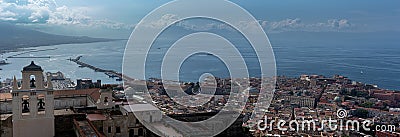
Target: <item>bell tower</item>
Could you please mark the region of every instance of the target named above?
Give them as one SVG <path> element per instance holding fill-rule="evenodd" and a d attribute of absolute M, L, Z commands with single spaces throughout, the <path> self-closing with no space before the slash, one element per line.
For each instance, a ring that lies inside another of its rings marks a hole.
<path fill-rule="evenodd" d="M 43 69 L 32 61 L 31 64 L 23 68 L 22 73 L 22 81 L 20 87 L 15 77 L 14 76 L 12 93 L 13 101 L 12 99 L 13 111 L 12 109 L 13 114 L 12 118 L 13 122 L 13 136 L 16 137 L 39 136 L 46 137 L 52 137 L 55 135 L 54 126 L 54 98 L 51 81 L 49 79 L 46 84 L 44 80 Z"/>

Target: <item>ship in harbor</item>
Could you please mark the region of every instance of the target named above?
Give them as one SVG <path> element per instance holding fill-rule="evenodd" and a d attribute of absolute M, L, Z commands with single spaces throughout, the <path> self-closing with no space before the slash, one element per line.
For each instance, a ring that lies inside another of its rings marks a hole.
<path fill-rule="evenodd" d="M 4 65 L 9 64 L 6 59 L 1 59 L 0 61 L 0 65 Z"/>

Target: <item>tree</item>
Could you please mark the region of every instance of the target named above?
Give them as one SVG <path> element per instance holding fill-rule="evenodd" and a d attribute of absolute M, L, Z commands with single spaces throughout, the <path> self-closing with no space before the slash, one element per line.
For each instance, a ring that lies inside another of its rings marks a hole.
<path fill-rule="evenodd" d="M 361 118 L 367 118 L 368 117 L 368 113 L 370 113 L 366 110 L 358 108 L 358 109 L 355 110 L 354 115 L 355 116 Z"/>
<path fill-rule="evenodd" d="M 362 107 L 368 108 L 372 108 L 374 105 L 374 103 L 372 102 L 366 102 L 362 104 L 359 105 Z"/>

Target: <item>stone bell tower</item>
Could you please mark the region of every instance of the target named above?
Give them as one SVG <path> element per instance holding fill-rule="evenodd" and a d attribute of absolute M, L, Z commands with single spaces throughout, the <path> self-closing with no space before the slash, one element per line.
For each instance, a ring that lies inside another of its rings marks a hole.
<path fill-rule="evenodd" d="M 15 77 L 14 76 L 12 95 L 13 99 L 12 100 L 13 109 L 12 110 L 13 114 L 12 118 L 13 124 L 13 136 L 16 137 L 41 136 L 42 137 L 51 137 L 55 136 L 54 125 L 54 97 L 51 83 L 48 79 L 47 84 L 44 80 L 43 69 L 32 61 L 31 64 L 23 68 L 22 73 L 22 81 L 20 87 Z"/>

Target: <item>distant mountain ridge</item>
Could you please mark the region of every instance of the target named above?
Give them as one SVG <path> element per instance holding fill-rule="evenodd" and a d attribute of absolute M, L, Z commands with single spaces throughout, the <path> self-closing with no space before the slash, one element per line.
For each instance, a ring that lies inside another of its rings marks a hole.
<path fill-rule="evenodd" d="M 39 46 L 56 45 L 61 44 L 84 43 L 103 42 L 116 40 L 118 39 L 95 38 L 84 36 L 68 36 L 52 34 L 42 32 L 35 30 L 28 29 L 12 24 L 1 22 L 0 23 L 0 53 L 4 52 L 7 50 L 13 50 L 19 48 L 35 47 Z"/>

